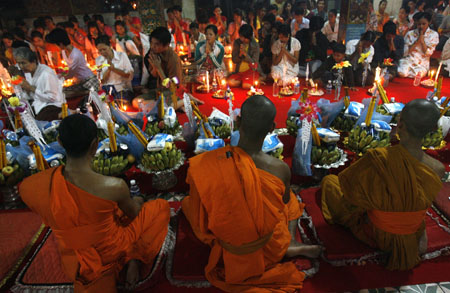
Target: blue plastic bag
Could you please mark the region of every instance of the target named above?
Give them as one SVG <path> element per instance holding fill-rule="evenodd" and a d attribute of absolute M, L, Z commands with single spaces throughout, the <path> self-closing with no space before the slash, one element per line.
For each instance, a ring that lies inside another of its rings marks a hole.
<path fill-rule="evenodd" d="M 321 116 L 322 120 L 321 123 L 322 127 L 327 128 L 329 127 L 339 114 L 344 108 L 344 101 L 342 98 L 339 102 L 331 103 L 329 100 L 321 98 L 317 103 L 318 108 L 321 110 Z"/>

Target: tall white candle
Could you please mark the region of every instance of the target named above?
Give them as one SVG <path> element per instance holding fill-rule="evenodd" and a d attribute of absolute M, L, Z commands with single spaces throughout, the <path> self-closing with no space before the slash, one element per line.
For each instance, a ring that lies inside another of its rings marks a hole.
<path fill-rule="evenodd" d="M 440 61 L 440 62 L 437 73 L 436 72 L 435 83 L 439 82 L 438 81 L 438 79 L 442 65 L 442 61 Z"/>
<path fill-rule="evenodd" d="M 209 92 L 209 71 L 206 71 L 206 84 L 207 92 Z"/>

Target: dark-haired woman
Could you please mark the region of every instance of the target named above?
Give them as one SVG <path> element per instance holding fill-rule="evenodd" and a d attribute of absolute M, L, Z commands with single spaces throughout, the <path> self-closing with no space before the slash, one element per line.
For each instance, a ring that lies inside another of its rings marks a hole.
<path fill-rule="evenodd" d="M 298 62 L 301 45 L 299 41 L 295 38 L 291 36 L 290 28 L 288 24 L 282 24 L 279 29 L 278 34 L 278 39 L 272 46 L 272 68 L 271 73 L 273 78 L 276 79 L 280 78 L 284 82 L 288 83 L 294 78 L 298 76 L 299 72 L 299 66 Z"/>
<path fill-rule="evenodd" d="M 205 30 L 206 36 L 206 40 L 198 43 L 196 47 L 195 54 L 195 61 L 198 66 L 199 64 L 201 68 L 207 70 L 212 70 L 218 68 L 225 69 L 223 62 L 224 52 L 224 48 L 222 44 L 217 40 L 218 30 L 215 25 L 208 25 Z"/>
<path fill-rule="evenodd" d="M 424 76 L 429 69 L 430 58 L 439 42 L 439 34 L 431 29 L 429 25 L 431 21 L 431 15 L 426 12 L 421 14 L 417 28 L 408 32 L 405 37 L 405 58 L 401 59 L 399 63 L 398 74 L 402 77 L 408 77 L 413 78 L 420 72 Z"/>
<path fill-rule="evenodd" d="M 257 68 L 259 68 L 259 45 L 253 37 L 253 30 L 251 26 L 247 24 L 243 24 L 239 30 L 239 38 L 236 39 L 233 44 L 232 55 L 232 60 L 235 65 L 234 73 L 230 76 L 228 82 L 231 87 L 237 87 L 241 86 L 245 89 L 249 89 L 253 84 L 253 82 L 259 78 Z"/>

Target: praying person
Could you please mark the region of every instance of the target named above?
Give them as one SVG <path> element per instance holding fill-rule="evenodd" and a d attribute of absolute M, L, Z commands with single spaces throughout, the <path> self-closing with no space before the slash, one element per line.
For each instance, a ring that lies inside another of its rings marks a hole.
<path fill-rule="evenodd" d="M 117 292 L 116 285 L 117 277 L 122 268 L 126 268 L 126 288 L 131 291 L 139 279 L 139 271 L 140 263 L 151 265 L 158 254 L 167 235 L 170 216 L 170 209 L 167 201 L 159 199 L 145 202 L 142 196 L 131 197 L 127 184 L 123 179 L 101 175 L 93 171 L 91 166 L 98 147 L 97 126 L 91 118 L 81 114 L 73 114 L 62 120 L 58 129 L 58 142 L 65 149 L 67 161 L 65 166 L 48 169 L 25 179 L 20 186 L 19 191 L 22 199 L 28 207 L 41 216 L 44 223 L 51 227 L 58 243 L 62 266 L 67 277 L 74 283 L 74 292 Z"/>
<path fill-rule="evenodd" d="M 229 43 L 233 44 L 235 40 L 239 39 L 239 31 L 242 26 L 247 23 L 243 20 L 243 13 L 241 9 L 237 8 L 233 10 L 233 22 L 231 22 L 228 26 L 228 31 Z"/>
<path fill-rule="evenodd" d="M 223 62 L 224 52 L 224 48 L 222 44 L 217 40 L 218 28 L 214 25 L 208 25 L 205 30 L 206 34 L 206 40 L 199 42 L 196 47 L 195 54 L 195 60 L 196 64 L 200 66 L 200 68 L 205 69 L 210 71 L 217 68 L 225 69 L 225 66 Z"/>
<path fill-rule="evenodd" d="M 24 73 L 30 73 L 30 76 L 22 81 L 20 85 L 23 91 L 24 91 L 25 99 L 29 100 L 32 105 L 37 120 L 50 121 L 57 120 L 61 112 L 61 108 L 63 101 L 62 85 L 55 73 L 51 68 L 43 64 L 39 64 L 35 53 L 28 48 L 24 47 L 14 49 L 14 56 L 17 64 Z"/>
<path fill-rule="evenodd" d="M 44 64 L 51 67 L 56 67 L 60 65 L 61 58 L 60 55 L 60 48 L 54 44 L 49 43 L 45 41 L 41 33 L 37 31 L 33 31 L 31 34 L 31 38 L 37 54 L 39 63 Z"/>
<path fill-rule="evenodd" d="M 336 64 L 342 64 L 346 59 L 345 53 L 346 47 L 342 44 L 338 44 L 338 43 L 333 46 L 333 54 L 326 59 L 322 64 L 312 75 L 313 81 L 324 87 L 329 81 L 334 82 L 338 76 L 338 69 L 334 68 Z M 351 89 L 355 91 L 354 84 L 354 79 L 352 67 L 350 66 L 342 68 L 343 77 L 342 85 L 347 86 Z"/>
<path fill-rule="evenodd" d="M 420 17 L 418 25 L 418 28 L 408 32 L 405 38 L 405 57 L 399 61 L 398 74 L 402 77 L 414 78 L 416 74 L 422 74 L 422 76 L 426 75 L 429 69 L 430 58 L 439 42 L 439 37 L 438 33 L 432 30 L 429 26 L 431 19 L 431 15 L 425 11 L 424 13 L 420 13 Z"/>
<path fill-rule="evenodd" d="M 352 69 L 354 73 L 354 79 L 356 85 L 362 85 L 362 78 L 364 70 L 364 63 L 368 64 L 366 85 L 373 83 L 374 76 L 371 70 L 370 65 L 373 59 L 374 53 L 375 52 L 373 46 L 372 46 L 376 38 L 376 34 L 371 31 L 367 31 L 361 35 L 360 39 L 350 40 L 346 43 L 346 54 L 348 59 L 352 65 Z"/>
<path fill-rule="evenodd" d="M 382 250 L 388 254 L 388 260 L 386 265 L 389 270 L 410 270 L 421 262 L 420 255 L 427 251 L 427 235 L 424 223 L 426 212 L 431 206 L 442 186 L 441 179 L 444 175 L 445 169 L 441 163 L 425 153 L 422 149 L 422 140 L 425 135 L 437 129 L 437 123 L 440 117 L 440 112 L 434 103 L 423 99 L 416 99 L 406 104 L 401 113 L 396 129 L 401 141 L 398 145 L 369 150 L 362 158 L 355 162 L 337 176 L 333 175 L 326 176 L 322 182 L 322 208 L 323 216 L 329 224 L 339 224 L 349 229 L 355 237 L 372 247 Z"/>
<path fill-rule="evenodd" d="M 226 32 L 227 24 L 227 19 L 226 17 L 222 15 L 222 11 L 220 5 L 216 5 L 214 8 L 213 12 L 213 16 L 209 19 L 209 22 L 217 27 L 218 31 L 218 35 L 221 36 Z"/>
<path fill-rule="evenodd" d="M 199 27 L 198 23 L 194 22 L 189 25 L 189 26 L 191 33 L 190 41 L 191 43 L 191 50 L 194 51 L 196 50 L 197 44 L 205 40 L 206 40 L 206 38 L 205 34 L 204 34 L 199 31 Z"/>
<path fill-rule="evenodd" d="M 291 83 L 292 79 L 298 76 L 299 72 L 299 65 L 298 63 L 301 46 L 300 41 L 290 35 L 290 28 L 288 24 L 282 24 L 278 31 L 278 39 L 272 46 L 272 66 L 271 73 L 273 78 L 278 76 L 283 83 L 287 84 Z"/>
<path fill-rule="evenodd" d="M 99 34 L 105 34 L 109 37 L 112 38 L 114 33 L 112 28 L 110 26 L 106 25 L 103 16 L 100 14 L 96 15 L 94 15 L 93 18 L 97 25 L 99 32 Z"/>
<path fill-rule="evenodd" d="M 257 69 L 259 66 L 259 45 L 253 37 L 253 30 L 251 26 L 247 24 L 241 26 L 239 33 L 239 38 L 234 41 L 232 52 L 232 60 L 235 65 L 234 73 L 230 76 L 228 82 L 231 87 L 241 87 L 245 89 L 249 89 L 259 77 Z"/>
<path fill-rule="evenodd" d="M 384 61 L 388 58 L 392 59 L 392 66 L 387 66 L 387 70 L 389 71 L 389 77 L 391 81 L 397 74 L 397 70 L 400 59 L 403 57 L 404 47 L 404 41 L 402 37 L 396 34 L 396 25 L 391 20 L 384 25 L 383 30 L 383 35 L 379 38 L 378 38 L 373 46 L 375 52 L 372 61 L 372 67 L 383 66 Z"/>
<path fill-rule="evenodd" d="M 298 31 L 302 29 L 307 29 L 309 28 L 309 24 L 310 20 L 305 17 L 305 9 L 297 7 L 294 11 L 294 18 L 291 23 L 291 34 L 295 36 L 297 32 Z"/>
<path fill-rule="evenodd" d="M 100 71 L 100 77 L 102 86 L 113 86 L 115 90 L 115 99 L 125 100 L 130 102 L 133 97 L 133 92 L 131 82 L 133 75 L 133 68 L 126 53 L 116 51 L 111 48 L 109 37 L 104 35 L 96 39 L 96 45 L 100 55 L 96 60 L 96 66 L 100 67 L 107 64 L 109 66 L 103 67 Z"/>
<path fill-rule="evenodd" d="M 65 56 L 67 64 L 69 68 L 69 72 L 65 77 L 66 79 L 75 78 L 75 85 L 71 86 L 69 90 L 78 91 L 82 91 L 94 89 L 94 90 L 98 91 L 99 87 L 99 82 L 97 78 L 89 68 L 88 68 L 86 59 L 85 58 L 81 51 L 76 48 L 71 44 L 70 39 L 67 34 L 65 30 L 61 29 L 54 29 L 48 36 L 48 41 L 59 46 L 59 48 L 65 52 Z M 64 52 L 63 55 L 64 58 Z"/>
<path fill-rule="evenodd" d="M 382 32 L 383 27 L 385 23 L 389 21 L 390 17 L 388 13 L 385 12 L 387 4 L 387 0 L 381 0 L 379 3 L 379 8 L 376 14 L 377 18 L 377 30 L 378 32 Z"/>
<path fill-rule="evenodd" d="M 140 42 L 137 38 L 136 35 L 129 31 L 127 29 L 125 22 L 119 20 L 116 21 L 114 26 L 116 32 L 115 36 L 116 48 L 117 51 L 124 52 L 129 56 L 140 56 L 140 51 L 137 47 L 141 46 Z"/>
<path fill-rule="evenodd" d="M 187 178 L 190 188 L 189 194 L 182 202 L 182 210 L 198 239 L 211 247 L 208 264 L 205 269 L 206 279 L 213 285 L 226 292 L 292 292 L 301 288 L 305 275 L 297 269 L 292 262 L 281 262 L 283 258 L 306 256 L 312 258 L 318 257 L 321 252 L 321 246 L 298 243 L 295 239 L 298 219 L 302 214 L 304 205 L 299 203 L 290 188 L 291 171 L 287 164 L 266 154 L 262 150 L 264 139 L 275 127 L 274 120 L 276 113 L 275 105 L 265 96 L 256 95 L 249 98 L 243 103 L 239 123 L 240 140 L 237 147 L 228 146 L 196 156 L 191 158 Z"/>
<path fill-rule="evenodd" d="M 327 38 L 330 43 L 335 42 L 337 42 L 339 25 L 339 21 L 337 19 L 337 10 L 335 9 L 331 9 L 328 13 L 328 20 L 326 21 L 322 30 L 322 32 Z"/>

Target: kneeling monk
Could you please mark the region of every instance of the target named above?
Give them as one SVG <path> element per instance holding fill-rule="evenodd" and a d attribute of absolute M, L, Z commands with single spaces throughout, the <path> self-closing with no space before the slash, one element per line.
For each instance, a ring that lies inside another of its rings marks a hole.
<path fill-rule="evenodd" d="M 158 253 L 166 237 L 170 215 L 170 211 L 167 201 L 157 200 L 145 203 L 141 197 L 131 198 L 127 185 L 122 179 L 100 175 L 91 170 L 91 162 L 96 152 L 98 143 L 96 124 L 87 116 L 76 114 L 63 119 L 58 130 L 60 144 L 66 149 L 67 163 L 65 167 L 52 168 L 25 179 L 20 187 L 20 195 L 25 203 L 42 217 L 45 224 L 50 226 L 58 242 L 63 266 L 66 273 L 74 282 L 75 292 L 87 291 L 92 292 L 115 292 L 115 277 L 128 262 L 127 285 L 132 288 L 138 278 L 138 260 L 150 265 Z M 129 222 L 125 226 L 125 219 Z"/>
<path fill-rule="evenodd" d="M 390 147 L 373 149 L 337 176 L 331 175 L 325 177 L 322 183 L 322 204 L 323 214 L 328 223 L 335 223 L 348 227 L 358 239 L 389 254 L 387 268 L 393 270 L 407 270 L 412 268 L 420 262 L 420 255 L 426 251 L 427 245 L 427 239 L 424 220 L 426 212 L 439 192 L 442 185 L 440 179 L 444 174 L 444 166 L 438 161 L 425 154 L 422 150 L 422 139 L 427 133 L 436 130 L 440 112 L 434 104 L 426 100 L 418 99 L 410 102 L 406 105 L 401 113 L 397 128 L 397 132 L 400 138 L 400 144 Z"/>
<path fill-rule="evenodd" d="M 190 185 L 190 195 L 183 200 L 182 208 L 196 235 L 201 241 L 211 246 L 209 262 L 205 270 L 206 278 L 215 286 L 225 291 L 292 292 L 302 287 L 304 276 L 291 262 L 279 263 L 285 256 L 290 257 L 301 255 L 317 258 L 321 251 L 321 246 L 300 244 L 295 241 L 295 233 L 297 226 L 297 219 L 301 216 L 303 208 L 290 190 L 290 169 L 284 162 L 262 152 L 262 147 L 265 136 L 273 129 L 276 112 L 274 104 L 265 96 L 252 96 L 244 102 L 241 111 L 239 147 L 226 147 L 191 158 L 187 181 Z"/>

